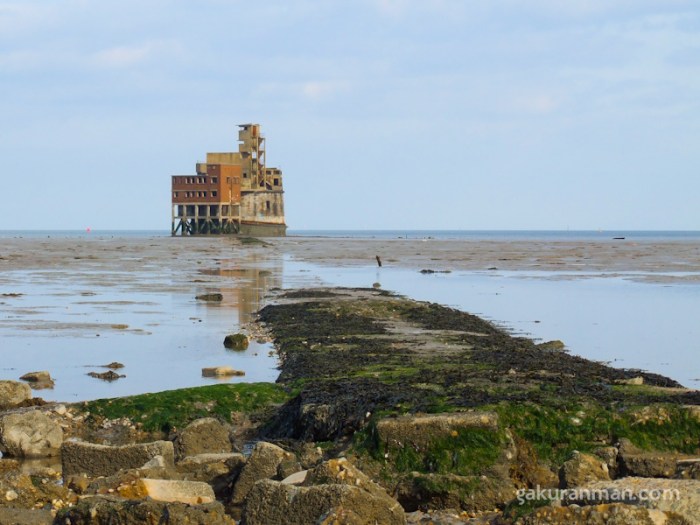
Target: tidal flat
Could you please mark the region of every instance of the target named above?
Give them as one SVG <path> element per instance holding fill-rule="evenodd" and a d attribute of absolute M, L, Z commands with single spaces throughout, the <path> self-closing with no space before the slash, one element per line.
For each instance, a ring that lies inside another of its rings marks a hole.
<path fill-rule="evenodd" d="M 509 524 L 582 523 L 601 512 L 631 524 L 650 519 L 651 509 L 617 503 L 563 507 L 546 499 L 525 503 L 513 498 L 536 488 L 572 488 L 594 482 L 649 490 L 673 484 L 684 498 L 657 511 L 674 523 L 693 523 L 698 514 L 699 393 L 687 384 L 697 369 L 695 324 L 689 318 L 698 295 L 698 246 L 692 242 L 632 244 L 580 242 L 572 259 L 572 243 L 546 243 L 546 266 L 541 264 L 542 243 L 461 241 L 291 238 L 262 240 L 215 237 L 186 238 L 86 235 L 51 238 L 3 238 L 0 250 L 0 338 L 3 355 L 2 379 L 16 379 L 27 371 L 50 370 L 55 388 L 33 392 L 35 397 L 76 403 L 56 404 L 29 398 L 3 414 L 8 418 L 31 418 L 56 434 L 48 459 L 61 451 L 62 465 L 20 473 L 22 452 L 9 449 L 0 488 L 16 500 L 11 506 L 47 523 L 83 523 L 88 515 L 205 513 L 210 523 L 314 523 L 321 517 L 308 505 L 284 507 L 299 498 L 321 498 L 335 510 L 330 499 L 349 478 L 364 522 Z M 182 503 L 149 503 L 134 476 L 166 485 L 200 478 L 213 503 L 184 508 Z M 170 449 L 170 468 L 156 469 L 138 464 L 116 467 L 104 459 L 132 447 Z M 107 383 L 85 374 L 113 361 L 124 363 L 123 378 Z M 219 381 L 201 377 L 202 367 L 229 366 L 247 375 Z M 244 351 L 225 348 L 224 336 L 239 332 L 247 333 L 253 342 Z M 88 457 L 110 468 L 74 479 Z M 306 472 L 303 486 L 284 485 L 280 480 Z M 668 375 L 657 358 L 680 366 Z M 602 359 L 594 357 L 589 341 L 603 347 Z M 101 496 L 112 489 L 124 499 Z M 607 346 L 613 333 L 620 344 Z M 649 336 L 658 332 L 664 345 Z"/>
<path fill-rule="evenodd" d="M 271 344 L 252 338 L 250 347 L 242 352 L 227 351 L 222 343 L 225 336 L 245 328 L 265 302 L 266 294 L 272 289 L 329 285 L 370 287 L 373 283 L 413 298 L 445 304 L 480 315 L 513 332 L 537 339 L 562 339 L 573 354 L 627 368 L 638 368 L 667 375 L 691 388 L 700 375 L 700 358 L 695 350 L 700 329 L 693 318 L 700 292 L 700 244 L 692 241 L 616 241 L 611 239 L 595 241 L 388 239 L 352 239 L 295 237 L 244 242 L 232 238 L 89 234 L 40 236 L 14 235 L 0 238 L 0 379 L 15 379 L 27 372 L 47 369 L 55 380 L 55 388 L 36 393 L 45 399 L 68 402 L 214 384 L 217 380 L 200 377 L 201 367 L 226 365 L 245 371 L 246 376 L 226 381 L 245 382 L 275 381 L 279 372 Z M 115 360 L 123 364 L 125 378 L 106 383 L 85 375 Z M 220 303 L 197 302 L 196 295 L 221 292 Z M 384 266 L 377 267 L 376 256 L 380 257 Z"/>

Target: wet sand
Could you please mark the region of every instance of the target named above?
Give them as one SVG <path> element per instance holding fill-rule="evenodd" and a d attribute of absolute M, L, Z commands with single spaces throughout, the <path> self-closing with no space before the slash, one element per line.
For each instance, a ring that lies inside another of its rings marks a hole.
<path fill-rule="evenodd" d="M 583 274 L 587 272 L 617 276 L 623 273 L 637 273 L 636 279 L 652 282 L 700 282 L 700 243 L 688 241 L 659 242 L 651 241 L 603 240 L 598 242 L 584 241 L 499 241 L 420 239 L 342 239 L 290 237 L 271 241 L 276 249 L 299 260 L 329 266 L 374 265 L 376 255 L 380 255 L 383 265 L 410 269 L 457 270 L 483 270 L 569 272 Z"/>
<path fill-rule="evenodd" d="M 594 272 L 635 272 L 656 275 L 667 273 L 685 273 L 697 275 L 678 275 L 679 279 L 700 280 L 700 242 L 686 241 L 642 241 L 608 240 L 596 242 L 586 241 L 504 241 L 417 239 L 354 239 L 311 237 L 295 237 L 264 239 L 267 246 L 249 245 L 241 246 L 235 239 L 222 237 L 175 238 L 154 236 L 149 238 L 94 236 L 85 235 L 75 238 L 0 238 L 0 271 L 34 270 L 55 270 L 79 272 L 89 279 L 91 270 L 141 271 L 155 268 L 190 273 L 201 267 L 215 267 L 227 263 L 237 264 L 271 260 L 286 255 L 309 263 L 335 266 L 374 265 L 378 254 L 385 266 L 419 269 L 484 270 L 495 268 L 508 271 L 524 270 Z"/>

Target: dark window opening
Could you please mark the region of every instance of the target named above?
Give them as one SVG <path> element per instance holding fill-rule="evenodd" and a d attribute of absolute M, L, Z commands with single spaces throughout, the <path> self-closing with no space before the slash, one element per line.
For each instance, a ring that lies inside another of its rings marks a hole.
<path fill-rule="evenodd" d="M 279 180 L 278 178 L 274 178 L 273 180 L 273 184 L 276 186 L 279 186 Z"/>
<path fill-rule="evenodd" d="M 266 202 L 266 211 L 268 211 L 269 212 L 271 208 L 271 204 L 269 200 L 267 201 Z"/>

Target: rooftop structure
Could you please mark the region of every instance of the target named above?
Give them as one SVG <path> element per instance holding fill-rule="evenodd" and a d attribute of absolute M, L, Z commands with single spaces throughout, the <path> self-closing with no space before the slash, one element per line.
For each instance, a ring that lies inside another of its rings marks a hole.
<path fill-rule="evenodd" d="M 280 169 L 267 167 L 265 163 L 265 141 L 258 124 L 239 124 L 238 152 L 207 153 L 205 162 L 196 163 L 196 175 L 172 175 L 172 235 L 229 234 L 284 236 L 286 232 L 284 214 L 282 173 Z"/>

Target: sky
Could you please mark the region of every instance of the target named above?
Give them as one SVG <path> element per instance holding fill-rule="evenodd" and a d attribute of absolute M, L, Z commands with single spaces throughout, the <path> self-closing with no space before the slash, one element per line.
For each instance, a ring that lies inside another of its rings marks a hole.
<path fill-rule="evenodd" d="M 0 0 L 0 173 L 3 219 L 0 229 L 170 229 L 170 175 L 193 174 L 196 162 L 205 160 L 206 151 L 237 151 L 237 124 L 259 122 L 266 139 L 268 165 L 284 169 L 286 222 L 291 229 L 612 229 L 700 230 L 700 2 L 687 0 L 268 0 L 261 2 L 231 0 Z"/>

